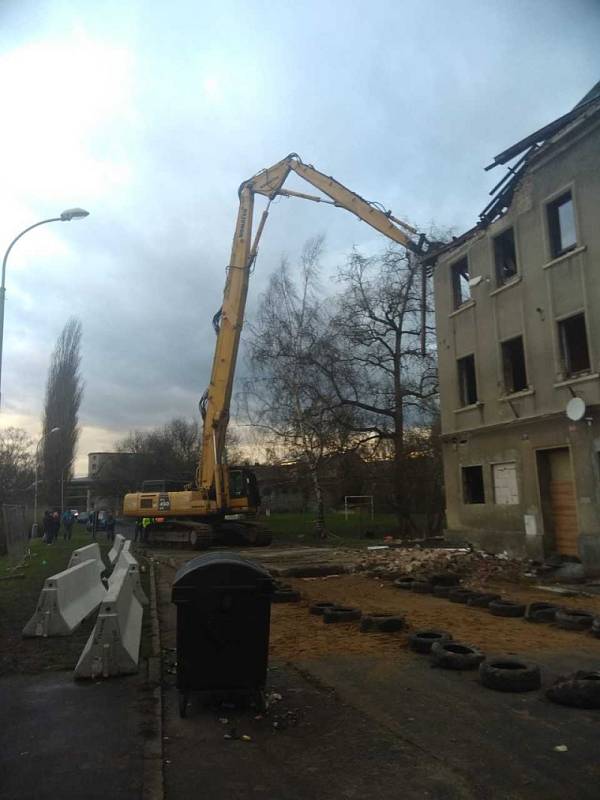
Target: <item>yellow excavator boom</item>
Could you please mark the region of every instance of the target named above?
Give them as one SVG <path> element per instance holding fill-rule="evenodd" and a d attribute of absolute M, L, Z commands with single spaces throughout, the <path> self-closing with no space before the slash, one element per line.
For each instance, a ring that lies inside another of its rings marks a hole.
<path fill-rule="evenodd" d="M 150 486 L 138 493 L 126 495 L 123 509 L 126 516 L 164 516 L 170 519 L 185 521 L 185 529 L 181 536 L 193 544 L 201 536 L 209 542 L 209 534 L 199 529 L 210 527 L 200 521 L 210 522 L 227 514 L 247 514 L 257 510 L 256 478 L 243 468 L 230 471 L 222 464 L 236 362 L 243 322 L 250 273 L 269 212 L 270 201 L 279 196 L 293 197 L 331 204 L 347 210 L 390 239 L 414 253 L 423 254 L 428 246 L 425 236 L 378 204 L 370 202 L 348 189 L 333 178 L 304 163 L 297 154 L 293 153 L 242 183 L 239 189 L 239 207 L 221 308 L 213 321 L 218 333 L 209 386 L 201 401 L 203 429 L 195 487 L 188 491 L 166 491 Z M 284 184 L 291 171 L 295 173 L 321 192 L 325 197 L 284 189 Z M 268 198 L 269 203 L 263 212 L 253 240 L 254 197 L 258 194 Z"/>
<path fill-rule="evenodd" d="M 204 406 L 204 423 L 197 481 L 198 488 L 205 498 L 214 492 L 217 508 L 224 507 L 224 486 L 226 479 L 221 461 L 225 443 L 235 368 L 244 314 L 250 271 L 257 252 L 258 243 L 268 216 L 268 208 L 263 212 L 254 242 L 252 236 L 254 196 L 258 194 L 265 196 L 271 201 L 278 196 L 298 197 L 318 202 L 327 202 L 349 211 L 389 238 L 413 252 L 421 254 L 426 240 L 416 229 L 395 217 L 388 211 L 354 193 L 333 178 L 302 162 L 298 155 L 292 153 L 273 166 L 263 170 L 250 179 L 242 183 L 239 189 L 239 208 L 221 310 L 210 384 Z M 325 194 L 329 199 L 282 189 L 290 172 L 294 172 Z"/>

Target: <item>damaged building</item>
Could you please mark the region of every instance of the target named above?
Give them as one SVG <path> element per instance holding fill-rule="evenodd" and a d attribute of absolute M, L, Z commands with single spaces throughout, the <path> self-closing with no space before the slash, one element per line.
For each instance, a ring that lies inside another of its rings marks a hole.
<path fill-rule="evenodd" d="M 465 539 L 486 550 L 543 560 L 556 553 L 568 560 L 580 560 L 587 575 L 600 572 L 600 82 L 570 112 L 499 154 L 491 166 L 510 165 L 476 226 L 436 252 L 429 260 L 434 269 L 448 537 Z"/>

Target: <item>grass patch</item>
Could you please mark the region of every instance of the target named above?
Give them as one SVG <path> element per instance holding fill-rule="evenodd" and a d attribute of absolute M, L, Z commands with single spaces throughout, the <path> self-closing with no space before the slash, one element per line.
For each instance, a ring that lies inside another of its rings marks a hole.
<path fill-rule="evenodd" d="M 39 539 L 31 540 L 31 556 L 17 572 L 23 573 L 25 577 L 0 580 L 0 675 L 13 672 L 33 673 L 48 670 L 73 669 L 95 622 L 95 616 L 85 622 L 69 637 L 22 639 L 22 630 L 34 611 L 42 588 L 46 578 L 66 568 L 72 551 L 91 542 L 91 535 L 74 526 L 72 539 L 66 543 L 62 538 L 49 547 Z M 9 560 L 4 556 L 0 561 L 0 578 L 11 575 Z M 103 557 L 107 553 L 109 546 L 103 538 L 98 541 Z"/>
<path fill-rule="evenodd" d="M 264 520 L 264 524 L 274 533 L 274 542 L 301 542 L 313 544 L 323 544 L 329 546 L 333 544 L 356 545 L 363 546 L 383 540 L 383 536 L 395 534 L 397 526 L 396 517 L 392 514 L 375 514 L 372 521 L 368 512 L 350 514 L 347 521 L 342 513 L 326 514 L 325 519 L 326 528 L 333 536 L 325 540 L 318 540 L 315 535 L 314 513 L 286 513 L 272 514 Z"/>

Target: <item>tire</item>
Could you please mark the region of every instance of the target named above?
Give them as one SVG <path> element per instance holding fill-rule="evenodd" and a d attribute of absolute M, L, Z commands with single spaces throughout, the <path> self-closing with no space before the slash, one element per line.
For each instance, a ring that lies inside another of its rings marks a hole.
<path fill-rule="evenodd" d="M 442 573 L 434 575 L 430 578 L 430 581 L 434 586 L 454 587 L 458 586 L 460 582 L 459 577 L 455 575 L 450 573 Z"/>
<path fill-rule="evenodd" d="M 591 634 L 597 638 L 600 638 L 600 617 L 595 617 L 591 627 Z"/>
<path fill-rule="evenodd" d="M 452 635 L 446 631 L 433 629 L 429 630 L 423 630 L 417 631 L 409 637 L 409 648 L 415 652 L 422 654 L 430 654 L 433 645 L 437 642 L 446 642 L 452 640 Z"/>
<path fill-rule="evenodd" d="M 556 614 L 560 609 L 560 607 L 547 602 L 533 602 L 528 605 L 525 615 L 527 621 L 536 623 L 549 622 L 554 622 Z"/>
<path fill-rule="evenodd" d="M 270 546 L 272 543 L 272 538 L 273 538 L 271 533 L 263 532 L 259 532 L 255 542 L 255 546 L 262 547 Z"/>
<path fill-rule="evenodd" d="M 489 612 L 495 616 L 516 618 L 525 616 L 526 607 L 525 605 L 506 600 L 497 600 L 491 602 L 488 607 Z"/>
<path fill-rule="evenodd" d="M 462 588 L 458 588 L 456 589 L 451 589 L 449 593 L 448 597 L 451 602 L 458 603 L 466 604 L 469 598 L 476 595 L 474 591 Z"/>
<path fill-rule="evenodd" d="M 299 602 L 301 598 L 300 592 L 296 591 L 292 589 L 280 589 L 275 591 L 271 597 L 271 603 L 282 603 Z"/>
<path fill-rule="evenodd" d="M 238 529 L 244 543 L 251 546 L 256 546 L 259 534 L 259 531 L 255 528 L 251 526 L 246 526 L 240 525 L 235 527 Z"/>
<path fill-rule="evenodd" d="M 553 702 L 568 706 L 580 708 L 600 708 L 600 671 L 593 672 L 579 671 L 568 676 L 559 678 L 546 692 L 546 696 Z"/>
<path fill-rule="evenodd" d="M 541 688 L 541 672 L 538 665 L 507 655 L 499 655 L 487 658 L 479 665 L 479 674 L 481 683 L 488 688 L 498 691 L 511 692 L 523 692 L 535 690 Z"/>
<path fill-rule="evenodd" d="M 453 587 L 438 584 L 434 584 L 432 590 L 432 594 L 437 597 L 444 598 L 448 598 L 449 594 Z"/>
<path fill-rule="evenodd" d="M 555 621 L 557 627 L 568 630 L 577 631 L 586 630 L 592 627 L 594 620 L 594 614 L 576 609 L 560 609 L 556 612 Z"/>
<path fill-rule="evenodd" d="M 418 593 L 427 594 L 432 592 L 432 584 L 428 582 L 424 581 L 414 581 L 410 587 L 413 592 Z"/>
<path fill-rule="evenodd" d="M 415 582 L 413 578 L 407 577 L 402 577 L 393 581 L 393 585 L 397 588 L 407 590 L 411 590 L 414 582 Z"/>
<path fill-rule="evenodd" d="M 389 614 L 370 614 L 362 616 L 361 620 L 360 629 L 363 632 L 383 632 L 385 633 L 394 632 L 405 629 L 408 625 L 402 616 Z"/>
<path fill-rule="evenodd" d="M 483 653 L 476 648 L 467 644 L 451 641 L 438 641 L 431 646 L 431 656 L 434 665 L 440 667 L 447 669 L 460 670 L 467 670 L 476 669 L 485 657 Z"/>
<path fill-rule="evenodd" d="M 324 601 L 320 601 L 310 605 L 309 609 L 309 613 L 313 615 L 323 616 L 325 610 L 328 609 L 337 607 L 335 603 Z"/>
<path fill-rule="evenodd" d="M 335 623 L 356 621 L 361 619 L 362 613 L 360 609 L 343 606 L 335 606 L 337 607 L 324 609 L 323 614 L 324 623 L 329 624 Z"/>
<path fill-rule="evenodd" d="M 196 550 L 206 550 L 211 546 L 212 538 L 211 533 L 194 530 L 190 530 L 189 539 L 191 547 Z"/>
<path fill-rule="evenodd" d="M 467 599 L 467 605 L 469 606 L 481 608 L 488 608 L 490 603 L 501 599 L 500 596 L 501 595 L 489 593 L 477 593 Z"/>

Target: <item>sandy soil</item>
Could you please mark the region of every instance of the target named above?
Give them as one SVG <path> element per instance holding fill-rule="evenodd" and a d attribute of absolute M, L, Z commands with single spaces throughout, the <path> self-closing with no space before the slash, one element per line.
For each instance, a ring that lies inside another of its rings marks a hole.
<path fill-rule="evenodd" d="M 296 661 L 334 654 L 356 654 L 363 653 L 399 656 L 408 655 L 408 635 L 412 631 L 424 628 L 439 628 L 450 631 L 455 639 L 477 646 L 487 653 L 517 653 L 522 655 L 542 651 L 590 653 L 600 658 L 600 641 L 589 634 L 566 631 L 547 624 L 532 624 L 521 618 L 516 619 L 495 617 L 485 610 L 452 603 L 447 600 L 395 588 L 392 584 L 361 576 L 350 575 L 331 578 L 289 580 L 291 584 L 302 592 L 302 602 L 294 604 L 274 604 L 272 608 L 271 653 L 272 658 Z M 309 614 L 308 607 L 314 601 L 332 601 L 361 608 L 363 612 L 391 612 L 404 615 L 409 625 L 409 631 L 392 634 L 361 633 L 358 623 L 325 624 L 321 617 Z M 546 592 L 504 584 L 486 583 L 486 591 L 493 591 L 508 599 L 524 602 L 541 601 L 588 610 L 600 614 L 600 598 L 558 598 Z"/>

